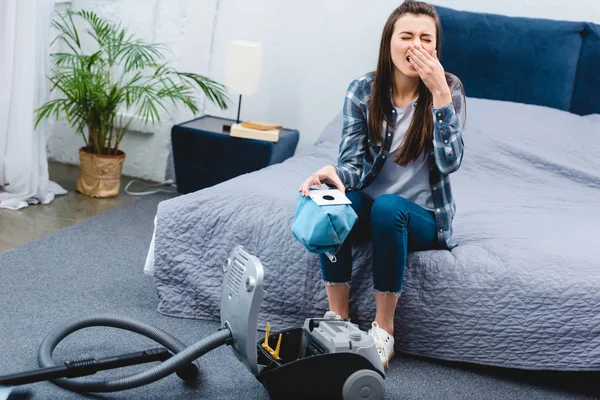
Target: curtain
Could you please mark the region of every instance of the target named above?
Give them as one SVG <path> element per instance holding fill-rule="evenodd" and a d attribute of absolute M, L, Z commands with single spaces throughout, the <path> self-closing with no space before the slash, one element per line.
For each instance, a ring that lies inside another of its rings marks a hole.
<path fill-rule="evenodd" d="M 1 0 L 0 5 L 0 208 L 19 209 L 31 204 L 49 204 L 57 194 L 66 194 L 65 190 L 54 182 L 49 181 L 46 145 L 46 121 L 42 121 L 34 130 L 34 115 L 33 111 L 49 99 L 49 92 L 47 78 L 51 20 L 54 7 L 54 0 Z"/>

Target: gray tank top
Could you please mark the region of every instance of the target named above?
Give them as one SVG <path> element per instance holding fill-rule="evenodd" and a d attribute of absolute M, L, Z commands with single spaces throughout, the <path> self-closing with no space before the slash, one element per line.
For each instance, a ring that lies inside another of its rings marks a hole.
<path fill-rule="evenodd" d="M 399 195 L 410 201 L 415 203 L 428 210 L 434 210 L 431 188 L 429 180 L 429 172 L 430 164 L 429 159 L 422 154 L 418 159 L 405 166 L 401 166 L 395 163 L 395 159 L 414 114 L 416 98 L 410 104 L 403 108 L 399 108 L 395 107 L 397 114 L 398 121 L 389 154 L 382 169 L 371 184 L 362 191 L 373 200 L 384 194 L 394 194 Z"/>

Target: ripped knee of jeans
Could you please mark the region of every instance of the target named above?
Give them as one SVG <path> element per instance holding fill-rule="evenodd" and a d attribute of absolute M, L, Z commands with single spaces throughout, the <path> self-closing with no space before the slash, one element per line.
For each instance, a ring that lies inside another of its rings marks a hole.
<path fill-rule="evenodd" d="M 377 289 L 374 289 L 376 293 L 379 293 L 385 295 L 383 296 L 390 295 L 394 295 L 398 297 L 402 294 L 402 290 L 396 292 L 388 291 L 381 291 Z"/>
<path fill-rule="evenodd" d="M 331 282 L 323 280 L 324 284 L 327 286 L 348 285 L 346 286 L 350 287 L 351 285 L 351 281 L 343 282 Z"/>

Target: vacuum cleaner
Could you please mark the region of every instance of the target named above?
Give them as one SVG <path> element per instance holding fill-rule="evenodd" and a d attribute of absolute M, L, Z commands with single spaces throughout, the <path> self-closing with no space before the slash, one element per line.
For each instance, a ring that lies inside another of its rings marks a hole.
<path fill-rule="evenodd" d="M 383 398 L 385 373 L 372 337 L 332 312 L 327 312 L 323 317 L 306 319 L 302 326 L 271 333 L 268 323 L 264 338 L 258 339 L 258 316 L 264 294 L 264 268 L 258 258 L 250 254 L 241 246 L 236 246 L 222 265 L 224 275 L 220 306 L 221 326 L 217 332 L 188 347 L 169 334 L 155 327 L 119 316 L 105 315 L 70 322 L 52 332 L 43 340 L 38 352 L 39 369 L 0 377 L 0 394 L 3 388 L 48 380 L 66 389 L 78 392 L 112 392 L 130 389 L 151 383 L 175 373 L 186 382 L 193 382 L 199 373 L 195 360 L 211 350 L 223 345 L 230 345 L 235 356 L 263 385 L 271 399 L 300 399 L 313 398 L 355 400 L 375 400 Z M 51 355 L 59 342 L 75 331 L 92 326 L 112 327 L 135 332 L 154 340 L 165 347 L 104 358 L 79 360 L 56 365 Z M 94 374 L 99 371 L 155 361 L 162 362 L 144 372 L 109 379 L 77 378 Z"/>

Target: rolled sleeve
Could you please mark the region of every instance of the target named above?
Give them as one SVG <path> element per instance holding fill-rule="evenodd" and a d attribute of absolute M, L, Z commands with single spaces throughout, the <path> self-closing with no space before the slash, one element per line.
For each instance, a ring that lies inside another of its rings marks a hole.
<path fill-rule="evenodd" d="M 434 153 L 437 168 L 444 174 L 448 174 L 456 171 L 461 165 L 464 149 L 463 135 L 460 115 L 460 111 L 464 109 L 462 90 L 461 85 L 455 82 L 452 95 L 453 101 L 442 107 L 432 109 L 432 116 L 434 119 L 434 133 L 433 137 Z"/>
<path fill-rule="evenodd" d="M 366 141 L 368 134 L 368 128 L 367 119 L 360 99 L 362 80 L 355 80 L 350 85 L 347 91 L 344 103 L 343 114 L 343 122 L 342 139 L 340 144 L 338 162 L 335 167 L 339 177 L 345 187 L 351 190 L 356 188 L 360 182 L 363 168 L 364 156 L 366 149 Z"/>
<path fill-rule="evenodd" d="M 436 125 L 440 128 L 443 128 L 449 125 L 456 118 L 455 113 L 453 102 L 451 102 L 446 105 L 440 108 L 433 108 L 432 111 Z"/>
<path fill-rule="evenodd" d="M 346 188 L 351 189 L 355 188 L 358 184 L 358 178 L 356 172 L 351 170 L 347 168 L 342 165 L 337 165 L 339 166 L 335 166 L 338 176 L 343 184 Z"/>

